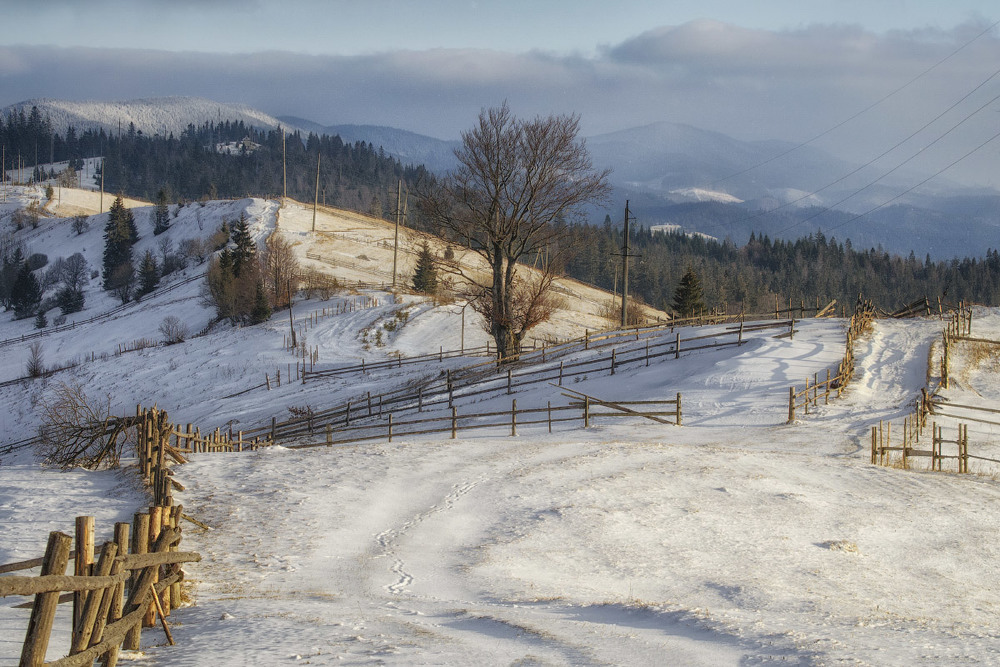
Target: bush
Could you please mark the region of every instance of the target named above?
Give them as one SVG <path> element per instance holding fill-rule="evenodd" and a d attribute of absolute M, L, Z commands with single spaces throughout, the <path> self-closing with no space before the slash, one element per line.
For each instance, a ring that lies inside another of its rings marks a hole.
<path fill-rule="evenodd" d="M 90 225 L 87 216 L 83 215 L 78 215 L 73 218 L 71 225 L 72 230 L 78 235 L 81 235 L 89 230 Z"/>
<path fill-rule="evenodd" d="M 49 263 L 46 255 L 42 253 L 32 253 L 27 259 L 29 270 L 34 271 L 44 267 Z"/>
<path fill-rule="evenodd" d="M 183 342 L 189 335 L 189 326 L 179 318 L 171 315 L 165 318 L 159 326 L 159 332 L 163 335 L 165 344 L 169 345 Z"/>
<path fill-rule="evenodd" d="M 27 375 L 32 378 L 36 378 L 42 376 L 45 371 L 43 360 L 43 350 L 40 342 L 36 341 L 29 346 L 29 357 L 26 366 Z"/>

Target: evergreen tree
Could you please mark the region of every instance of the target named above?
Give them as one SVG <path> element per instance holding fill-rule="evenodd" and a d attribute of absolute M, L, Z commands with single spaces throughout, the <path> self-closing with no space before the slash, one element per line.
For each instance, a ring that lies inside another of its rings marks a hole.
<path fill-rule="evenodd" d="M 428 244 L 424 242 L 419 253 L 415 272 L 412 281 L 414 290 L 421 293 L 432 294 L 436 292 L 437 286 L 437 276 L 435 262 L 433 255 Z"/>
<path fill-rule="evenodd" d="M 139 270 L 140 290 L 140 296 L 150 293 L 156 288 L 160 279 L 160 271 L 155 258 L 151 250 L 147 250 L 142 259 Z"/>
<path fill-rule="evenodd" d="M 104 233 L 105 244 L 103 260 L 104 289 L 112 290 L 117 287 L 114 277 L 118 268 L 126 264 L 132 264 L 132 246 L 139 239 L 132 211 L 124 207 L 120 194 L 111 206 Z M 119 276 L 124 276 L 126 272 L 118 272 Z"/>
<path fill-rule="evenodd" d="M 43 310 L 39 309 L 35 319 L 34 326 L 37 329 L 43 329 L 48 326 L 47 318 Z"/>
<path fill-rule="evenodd" d="M 682 277 L 678 286 L 674 292 L 672 306 L 675 313 L 678 317 L 691 317 L 700 313 L 705 307 L 700 279 L 693 269 L 689 268 Z"/>
<path fill-rule="evenodd" d="M 11 290 L 10 301 L 15 313 L 15 319 L 23 319 L 34 315 L 41 301 L 42 295 L 40 286 L 28 264 L 24 261 L 20 268 Z"/>
<path fill-rule="evenodd" d="M 238 278 L 243 272 L 245 267 L 249 266 L 256 256 L 256 244 L 250 233 L 249 226 L 245 214 L 241 213 L 240 217 L 232 229 L 232 237 L 235 247 L 232 252 L 232 263 L 233 275 Z"/>
<path fill-rule="evenodd" d="M 267 321 L 271 315 L 271 310 L 266 293 L 263 281 L 259 279 L 256 281 L 254 303 L 253 308 L 250 314 L 250 324 L 258 324 Z"/>
<path fill-rule="evenodd" d="M 156 205 L 154 213 L 154 235 L 158 235 L 166 231 L 169 227 L 169 211 L 167 202 L 167 198 L 165 190 L 161 188 L 157 195 Z"/>

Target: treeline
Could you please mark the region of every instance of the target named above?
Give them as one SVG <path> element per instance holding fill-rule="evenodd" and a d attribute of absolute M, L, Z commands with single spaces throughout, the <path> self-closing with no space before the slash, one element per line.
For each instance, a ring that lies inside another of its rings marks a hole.
<path fill-rule="evenodd" d="M 912 254 L 905 258 L 875 248 L 864 250 L 854 249 L 849 240 L 842 243 L 819 233 L 793 241 L 774 240 L 753 234 L 743 247 L 698 236 L 656 233 L 641 228 L 631 236 L 629 291 L 650 305 L 669 311 L 672 297 L 688 267 L 699 276 L 707 307 L 744 305 L 749 313 L 773 310 L 776 298 L 785 306 L 789 299 L 814 304 L 816 299 L 852 305 L 860 293 L 887 311 L 926 296 L 934 300 L 939 296 L 951 304 L 961 300 L 990 305 L 1000 304 L 1000 252 L 989 250 L 984 258 L 932 262 L 929 256 L 920 261 Z M 621 291 L 621 264 L 622 230 L 606 222 L 604 226 L 576 226 L 580 249 L 566 267 L 568 275 L 610 290 Z"/>
<path fill-rule="evenodd" d="M 319 203 L 382 215 L 394 211 L 397 180 L 412 186 L 424 175 L 424 167 L 404 165 L 368 142 L 345 143 L 338 136 L 292 133 L 283 138 L 280 130 L 260 130 L 242 123 L 227 121 L 187 127 L 180 135 L 145 135 L 131 124 L 119 133 L 91 129 L 78 133 L 72 126 L 61 134 L 52 130 L 51 122 L 34 107 L 27 113 L 22 109 L 0 119 L 0 139 L 7 168 L 29 167 L 50 162 L 77 161 L 90 157 L 104 156 L 104 189 L 108 192 L 154 201 L 162 189 L 170 202 L 253 196 L 281 196 L 287 179 L 287 196 L 311 203 L 316 192 L 317 158 L 319 162 Z"/>

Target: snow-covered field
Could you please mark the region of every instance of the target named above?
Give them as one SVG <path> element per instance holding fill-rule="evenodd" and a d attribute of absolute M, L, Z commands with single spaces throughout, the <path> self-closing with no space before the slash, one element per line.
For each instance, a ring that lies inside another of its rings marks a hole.
<path fill-rule="evenodd" d="M 856 347 L 858 372 L 844 396 L 786 425 L 788 388 L 836 364 L 844 350 L 843 320 L 802 321 L 792 341 L 765 330 L 740 347 L 724 347 L 587 377 L 570 388 L 614 400 L 684 397 L 684 426 L 598 420 L 588 429 L 521 427 L 517 436 L 474 432 L 455 439 L 415 437 L 355 446 L 296 450 L 283 445 L 252 453 L 200 455 L 176 472 L 187 488 L 177 499 L 211 531 L 185 526 L 185 546 L 202 552 L 203 562 L 187 567 L 193 603 L 171 615 L 176 646 L 166 647 L 158 629 L 144 632 L 144 651 L 126 656 L 143 664 L 183 665 L 308 664 L 734 665 L 775 664 L 1000 664 L 998 533 L 996 468 L 977 461 L 970 476 L 870 465 L 869 429 L 881 419 L 899 424 L 923 386 L 936 386 L 940 320 L 881 321 Z M 221 327 L 184 343 L 99 359 L 48 379 L 0 388 L 6 438 L 28 437 L 37 424 L 36 406 L 59 381 L 77 381 L 96 396 L 111 395 L 117 412 L 155 402 L 179 422 L 248 428 L 288 416 L 288 407 L 334 405 L 356 394 L 389 390 L 442 369 L 387 371 L 339 380 L 259 389 L 231 399 L 219 398 L 261 383 L 265 374 L 295 362 L 283 345 L 289 314 L 281 311 L 264 326 L 240 329 Z M 53 471 L 21 451 L 0 461 L 0 563 L 41 555 L 49 530 L 69 531 L 80 508 L 97 515 L 99 540 L 146 501 L 129 474 Z M 460 305 L 434 307 L 416 297 L 366 290 L 378 305 L 318 319 L 305 333 L 324 367 L 458 347 Z M 114 350 L 118 343 L 156 334 L 162 317 L 177 313 L 199 332 L 212 319 L 193 282 L 131 306 L 108 320 L 40 338 L 49 364 Z M 302 257 L 331 241 L 307 231 L 312 212 L 254 199 L 184 207 L 170 233 L 175 243 L 247 210 L 258 240 L 277 227 L 292 239 Z M 1000 407 L 995 356 L 957 353 L 951 386 L 940 395 L 953 403 Z M 80 239 L 46 220 L 32 241 L 54 258 L 86 247 L 88 261 L 99 267 L 101 217 L 93 218 L 97 236 Z M 0 664 L 16 661 L 28 614 L 0 602 Z M 0 382 L 23 375 L 27 343 L 0 346 Z M 566 403 L 558 388 L 543 384 L 515 394 L 520 408 Z M 998 459 L 997 438 L 988 424 L 970 424 L 971 453 Z M 344 237 L 361 234 L 355 221 L 330 216 L 321 221 L 341 236 L 339 249 L 361 262 Z M 1000 312 L 979 309 L 973 335 L 1000 340 Z M 552 337 L 578 335 L 598 322 L 585 314 L 552 325 Z M 303 328 L 306 315 L 358 297 L 344 292 L 328 302 L 296 302 L 295 318 Z M 382 348 L 365 340 L 402 307 L 410 311 L 404 327 L 386 332 Z M 93 286 L 80 321 L 117 305 Z M 0 321 L 0 340 L 30 333 L 32 323 L 7 321 Z M 476 402 L 475 409 L 505 409 L 512 397 L 501 395 Z M 476 325 L 467 322 L 466 346 L 486 341 Z M 49 659 L 64 654 L 66 633 L 55 638 Z M 141 243 L 154 243 L 149 222 L 140 224 Z"/>

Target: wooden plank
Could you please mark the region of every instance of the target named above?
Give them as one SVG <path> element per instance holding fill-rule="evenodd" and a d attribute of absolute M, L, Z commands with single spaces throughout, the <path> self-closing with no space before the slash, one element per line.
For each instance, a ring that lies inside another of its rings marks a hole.
<path fill-rule="evenodd" d="M 645 416 L 640 414 L 635 411 L 612 402 L 602 400 L 571 389 L 563 387 L 561 389 L 583 397 L 589 399 L 591 402 L 608 408 L 617 410 L 637 416 L 643 417 L 652 421 L 668 425 L 675 425 L 670 422 L 653 416 Z"/>
<path fill-rule="evenodd" d="M 41 593 L 36 596 L 20 658 L 20 666 L 25 667 L 44 664 L 59 596 L 59 591 Z M 69 561 L 69 553 L 73 538 L 63 533 L 53 532 L 50 534 L 42 568 L 42 576 L 59 576 L 63 574 Z"/>

